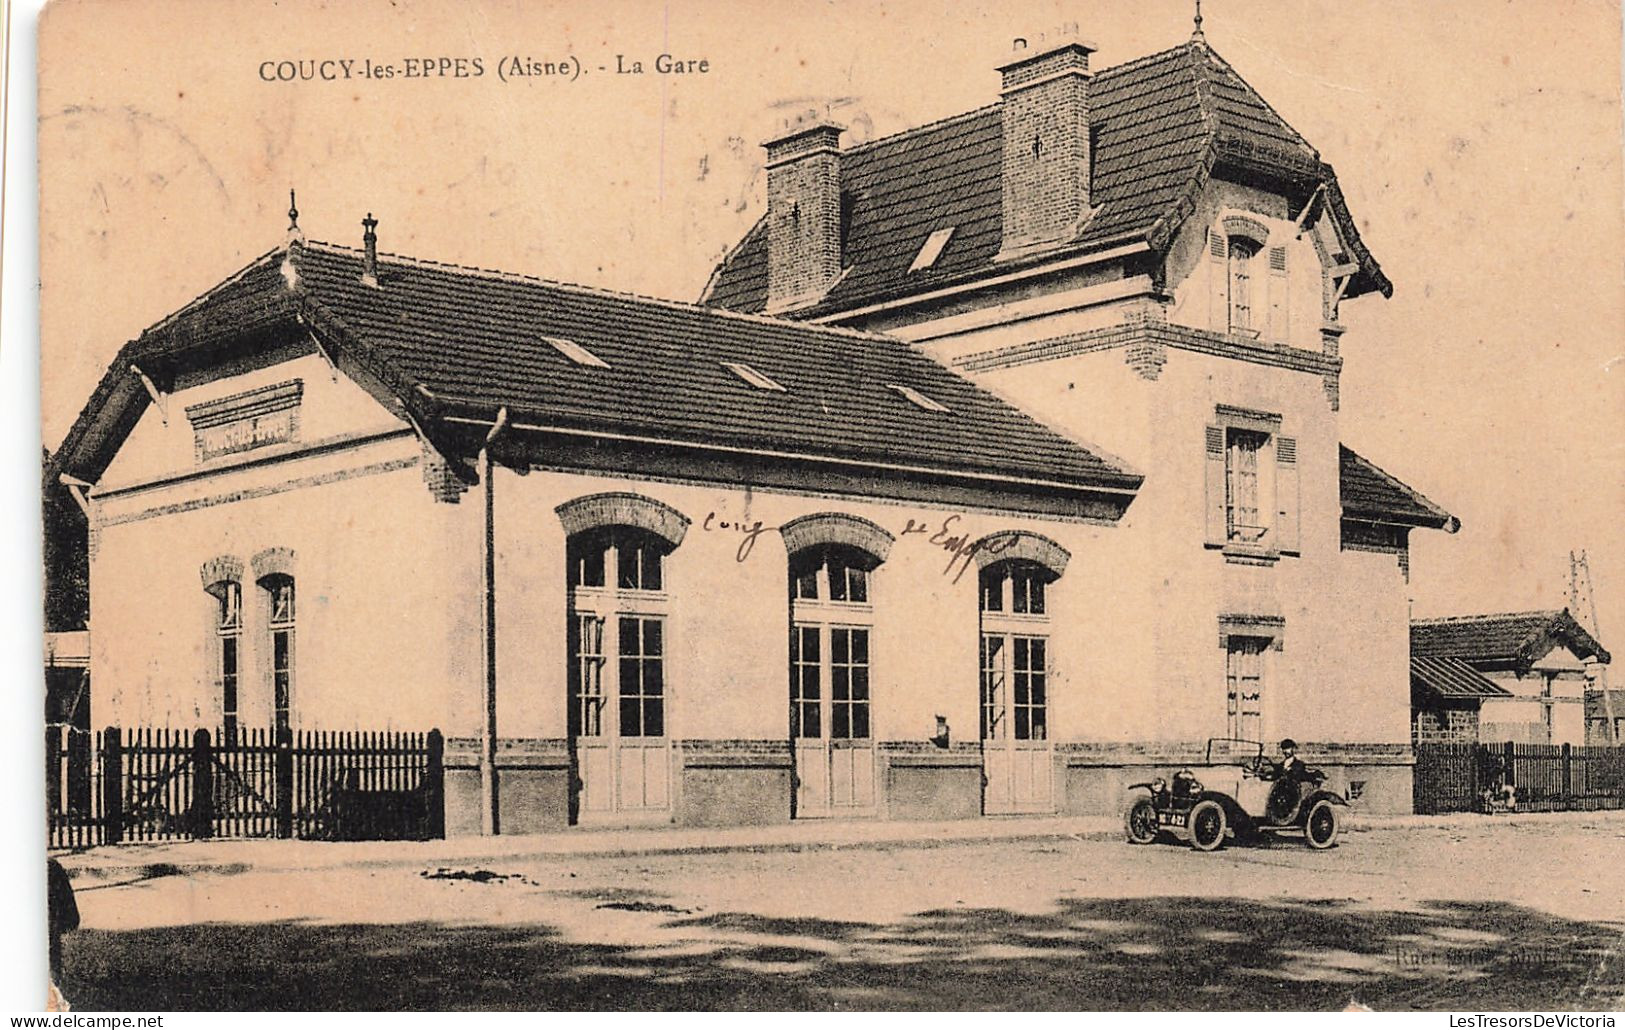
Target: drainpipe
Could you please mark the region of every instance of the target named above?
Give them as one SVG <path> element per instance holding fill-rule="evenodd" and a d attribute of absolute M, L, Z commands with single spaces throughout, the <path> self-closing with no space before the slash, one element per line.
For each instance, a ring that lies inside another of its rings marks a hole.
<path fill-rule="evenodd" d="M 481 831 L 485 836 L 500 833 L 496 776 L 497 721 L 496 606 L 494 544 L 495 521 L 494 464 L 490 452 L 491 446 L 506 427 L 509 411 L 505 406 L 500 409 L 479 453 L 480 476 L 484 487 L 484 515 L 481 553 L 482 561 L 482 618 L 481 627 L 483 676 L 482 693 L 484 713 L 479 764 L 481 791 Z"/>

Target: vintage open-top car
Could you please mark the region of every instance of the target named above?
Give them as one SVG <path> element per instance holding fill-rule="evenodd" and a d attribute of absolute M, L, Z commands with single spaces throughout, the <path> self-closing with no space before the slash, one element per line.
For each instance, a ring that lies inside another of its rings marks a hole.
<path fill-rule="evenodd" d="M 1292 770 L 1265 756 L 1260 742 L 1215 737 L 1207 742 L 1207 760 L 1200 779 L 1190 768 L 1182 768 L 1169 779 L 1162 777 L 1131 785 L 1130 789 L 1146 791 L 1132 799 L 1125 813 L 1126 837 L 1133 844 L 1152 844 L 1161 834 L 1188 841 L 1199 851 L 1217 850 L 1232 834 L 1238 841 L 1257 841 L 1268 835 L 1301 833 L 1307 845 L 1320 850 L 1334 845 L 1342 822 L 1339 809 L 1348 805 L 1346 798 L 1322 787 L 1325 774 L 1297 763 Z"/>

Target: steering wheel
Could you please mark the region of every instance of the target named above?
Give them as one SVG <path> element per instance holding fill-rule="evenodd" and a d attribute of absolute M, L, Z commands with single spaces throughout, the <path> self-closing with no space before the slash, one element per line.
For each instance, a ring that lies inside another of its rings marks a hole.
<path fill-rule="evenodd" d="M 1262 781 L 1274 781 L 1280 777 L 1281 769 L 1277 763 L 1265 756 L 1259 755 L 1254 760 L 1254 774 Z"/>

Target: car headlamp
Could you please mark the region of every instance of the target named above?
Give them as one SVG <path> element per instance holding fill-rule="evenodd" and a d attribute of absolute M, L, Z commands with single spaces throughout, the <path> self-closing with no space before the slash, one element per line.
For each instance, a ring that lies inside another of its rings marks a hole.
<path fill-rule="evenodd" d="M 1156 777 L 1151 783 L 1152 790 L 1156 793 L 1160 793 L 1164 791 L 1166 787 L 1166 781 L 1161 777 Z"/>

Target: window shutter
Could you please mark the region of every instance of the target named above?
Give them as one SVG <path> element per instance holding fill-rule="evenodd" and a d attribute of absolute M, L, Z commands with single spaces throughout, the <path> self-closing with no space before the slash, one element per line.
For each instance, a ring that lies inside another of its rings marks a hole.
<path fill-rule="evenodd" d="M 1287 260 L 1286 247 L 1274 247 L 1269 249 L 1269 293 L 1268 335 L 1271 340 L 1286 341 L 1289 337 L 1289 310 Z"/>
<path fill-rule="evenodd" d="M 1280 551 L 1297 553 L 1300 549 L 1300 502 L 1299 477 L 1295 438 L 1281 436 L 1276 438 L 1276 488 L 1277 512 L 1275 548 Z"/>
<path fill-rule="evenodd" d="M 1210 285 L 1210 328 L 1223 333 L 1228 329 L 1228 293 L 1229 289 L 1227 259 L 1227 242 L 1225 237 L 1216 231 L 1208 230 L 1208 248 L 1207 248 Z"/>
<path fill-rule="evenodd" d="M 1208 425 L 1205 429 L 1206 534 L 1206 542 L 1211 545 L 1222 545 L 1227 541 L 1225 462 L 1225 434 L 1222 426 Z"/>

